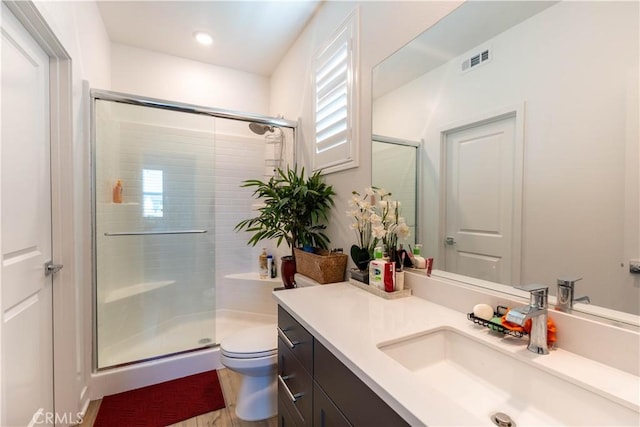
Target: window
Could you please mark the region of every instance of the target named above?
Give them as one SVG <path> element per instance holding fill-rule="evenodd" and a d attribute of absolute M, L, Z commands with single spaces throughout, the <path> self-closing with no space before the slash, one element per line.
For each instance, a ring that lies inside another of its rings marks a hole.
<path fill-rule="evenodd" d="M 357 88 L 356 83 L 357 69 L 356 64 L 357 52 L 356 45 L 357 23 L 358 17 L 357 8 L 338 31 L 327 46 L 323 48 L 316 57 L 314 69 L 314 104 L 315 140 L 313 158 L 313 169 L 331 172 L 357 167 L 357 140 L 356 129 L 357 115 L 356 100 Z"/>
<path fill-rule="evenodd" d="M 143 205 L 143 217 L 163 217 L 163 170 L 142 169 Z"/>

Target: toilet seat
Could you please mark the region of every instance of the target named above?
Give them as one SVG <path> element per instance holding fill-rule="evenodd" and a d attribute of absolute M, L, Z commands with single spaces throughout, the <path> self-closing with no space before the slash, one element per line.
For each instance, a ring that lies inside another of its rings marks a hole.
<path fill-rule="evenodd" d="M 251 359 L 271 356 L 277 354 L 277 336 L 275 323 L 249 328 L 242 330 L 223 339 L 220 345 L 221 354 L 229 358 L 246 359 Z"/>

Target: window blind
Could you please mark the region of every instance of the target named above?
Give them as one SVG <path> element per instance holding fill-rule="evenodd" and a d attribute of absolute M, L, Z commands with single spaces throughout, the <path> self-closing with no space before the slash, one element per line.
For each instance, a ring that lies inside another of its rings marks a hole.
<path fill-rule="evenodd" d="M 353 124 L 356 116 L 355 103 L 355 48 L 354 35 L 356 31 L 356 14 L 348 19 L 328 45 L 316 56 L 314 78 L 314 105 L 315 139 L 313 158 L 314 170 L 322 169 L 326 171 L 339 170 L 354 166 L 355 139 L 353 133 Z"/>

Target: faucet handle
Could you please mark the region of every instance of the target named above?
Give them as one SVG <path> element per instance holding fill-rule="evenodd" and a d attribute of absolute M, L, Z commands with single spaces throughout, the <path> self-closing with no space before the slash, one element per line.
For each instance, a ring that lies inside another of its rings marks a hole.
<path fill-rule="evenodd" d="M 548 287 L 547 285 L 537 284 L 528 284 L 524 285 L 515 285 L 514 287 L 517 289 L 523 290 L 529 292 L 535 292 L 544 290 L 548 291 Z"/>
<path fill-rule="evenodd" d="M 546 309 L 548 305 L 548 286 L 540 284 L 529 284 L 525 285 L 518 285 L 514 286 L 515 288 L 529 292 L 530 292 L 530 305 L 539 309 Z"/>
<path fill-rule="evenodd" d="M 557 281 L 557 285 L 559 286 L 574 287 L 575 283 L 576 282 L 583 279 L 580 277 L 578 278 L 558 278 Z"/>

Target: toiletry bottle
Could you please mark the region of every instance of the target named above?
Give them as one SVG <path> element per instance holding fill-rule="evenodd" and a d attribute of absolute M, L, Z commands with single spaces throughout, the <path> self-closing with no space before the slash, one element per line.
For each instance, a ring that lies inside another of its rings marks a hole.
<path fill-rule="evenodd" d="M 434 259 L 431 257 L 430 257 L 426 259 L 426 264 L 427 276 L 431 276 L 431 274 L 433 266 Z"/>
<path fill-rule="evenodd" d="M 379 246 L 374 248 L 374 259 L 382 259 L 383 255 L 382 247 Z"/>
<path fill-rule="evenodd" d="M 395 289 L 395 280 L 396 276 L 395 266 L 395 262 L 391 261 L 392 262 L 384 262 L 384 276 L 383 280 L 384 284 L 383 289 L 387 292 L 393 292 Z"/>
<path fill-rule="evenodd" d="M 369 266 L 369 285 L 376 287 L 380 289 L 384 289 L 384 283 L 383 279 L 384 273 L 384 267 L 383 252 L 381 247 L 376 247 L 374 250 L 374 260 L 370 261 Z"/>
<path fill-rule="evenodd" d="M 421 256 L 421 252 L 422 244 L 416 244 L 413 252 L 414 254 L 414 267 L 418 269 L 422 269 L 426 268 L 426 259 Z"/>
<path fill-rule="evenodd" d="M 121 180 L 117 180 L 116 184 L 113 188 L 112 202 L 115 203 L 122 203 L 122 198 L 123 190 Z"/>
<path fill-rule="evenodd" d="M 271 278 L 276 278 L 277 276 L 277 268 L 276 263 L 274 258 L 273 260 L 271 269 L 269 272 Z"/>
<path fill-rule="evenodd" d="M 404 264 L 407 257 L 407 252 L 403 250 L 400 254 L 400 261 L 399 266 L 400 267 L 396 266 L 395 279 L 394 287 L 394 291 L 399 291 L 404 289 Z"/>
<path fill-rule="evenodd" d="M 272 277 L 273 263 L 273 257 L 272 255 L 268 255 L 267 258 L 267 277 Z"/>
<path fill-rule="evenodd" d="M 266 248 L 262 248 L 262 252 L 259 256 L 259 274 L 261 279 L 264 279 L 268 277 L 268 272 L 267 267 L 268 269 L 267 260 L 267 255 Z"/>

